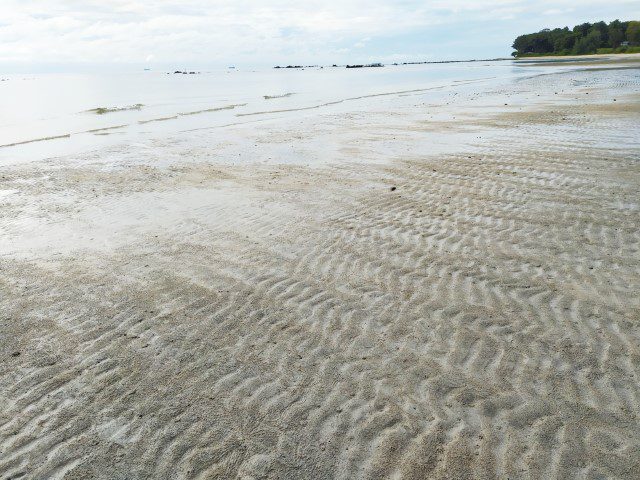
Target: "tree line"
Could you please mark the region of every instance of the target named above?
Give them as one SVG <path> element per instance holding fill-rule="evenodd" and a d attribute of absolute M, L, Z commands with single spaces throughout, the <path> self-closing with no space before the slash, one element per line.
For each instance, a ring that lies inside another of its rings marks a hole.
<path fill-rule="evenodd" d="M 622 22 L 617 19 L 607 25 L 604 21 L 593 23 L 586 23 L 576 26 L 571 29 L 567 28 L 545 29 L 540 32 L 522 35 L 516 38 L 513 44 L 514 49 L 513 56 L 539 55 L 578 55 L 598 53 L 635 53 L 640 52 L 640 21 L 630 21 Z"/>

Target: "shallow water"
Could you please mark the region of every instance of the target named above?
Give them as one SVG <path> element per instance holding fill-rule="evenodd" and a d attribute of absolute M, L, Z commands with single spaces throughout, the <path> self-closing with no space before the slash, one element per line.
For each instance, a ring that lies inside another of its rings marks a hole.
<path fill-rule="evenodd" d="M 527 76 L 552 73 L 549 67 L 538 67 L 509 61 L 387 66 L 383 68 L 346 69 L 341 67 L 247 70 L 228 69 L 189 75 L 148 71 L 128 73 L 88 74 L 0 75 L 0 165 L 68 155 L 115 145 L 132 145 L 157 139 L 184 138 L 190 132 L 209 129 L 223 138 L 224 132 L 219 127 L 316 114 L 350 111 L 383 99 L 394 99 L 418 93 L 433 103 L 441 102 L 443 90 L 473 88 L 480 91 L 505 85 Z M 556 66 L 552 71 L 571 70 L 584 67 Z"/>
<path fill-rule="evenodd" d="M 535 73 L 531 67 L 526 69 L 505 61 L 458 64 L 436 64 L 357 69 L 333 68 L 309 68 L 302 70 L 225 70 L 188 75 L 148 71 L 131 73 L 85 74 L 0 75 L 0 132 L 0 161 L 7 162 L 36 159 L 73 153 L 107 144 L 135 142 L 151 138 L 161 138 L 185 131 L 254 121 L 259 118 L 294 115 L 298 113 L 332 109 L 341 111 L 351 108 L 354 102 L 365 101 L 380 95 L 403 95 L 411 91 L 450 87 L 470 82 L 500 82 Z"/>

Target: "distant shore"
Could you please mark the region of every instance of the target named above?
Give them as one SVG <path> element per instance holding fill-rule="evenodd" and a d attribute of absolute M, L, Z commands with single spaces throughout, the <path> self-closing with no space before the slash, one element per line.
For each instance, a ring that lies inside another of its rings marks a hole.
<path fill-rule="evenodd" d="M 578 55 L 561 56 L 557 55 L 529 56 L 514 58 L 514 62 L 519 64 L 544 65 L 556 65 L 560 63 L 567 65 L 618 65 L 627 63 L 632 64 L 636 64 L 640 59 L 640 54 L 618 53 L 620 54 L 600 54 Z"/>
<path fill-rule="evenodd" d="M 524 59 L 535 59 L 539 58 L 550 59 L 578 59 L 594 57 L 604 58 L 623 57 L 631 57 L 637 59 L 637 55 L 640 54 L 640 47 L 637 47 L 637 51 L 616 52 L 573 55 L 544 54 L 531 54 L 521 55 L 513 57 L 515 60 Z"/>

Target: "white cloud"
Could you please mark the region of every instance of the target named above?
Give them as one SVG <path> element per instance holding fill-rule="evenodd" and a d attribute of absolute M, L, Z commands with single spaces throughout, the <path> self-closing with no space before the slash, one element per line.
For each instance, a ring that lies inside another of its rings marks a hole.
<path fill-rule="evenodd" d="M 437 47 L 446 43 L 433 31 L 451 25 L 451 34 L 480 49 L 486 39 L 474 32 L 486 28 L 498 28 L 504 37 L 502 51 L 508 53 L 514 33 L 523 33 L 538 28 L 568 25 L 612 14 L 609 2 L 582 0 L 579 11 L 571 11 L 575 1 L 560 0 L 531 2 L 527 0 L 496 0 L 492 1 L 446 0 L 143 0 L 2 0 L 0 4 L 0 63 L 83 63 L 146 62 L 194 64 L 267 61 L 275 62 L 289 58 L 302 61 L 333 60 L 333 56 L 348 55 L 352 48 L 374 56 L 378 38 L 392 39 L 423 33 L 436 53 L 443 57 L 457 55 L 454 51 L 444 53 Z M 640 3 L 636 0 L 617 0 L 615 14 L 620 18 L 640 17 Z M 486 44 L 487 55 L 497 48 L 496 44 Z M 411 44 L 397 48 L 411 51 Z"/>

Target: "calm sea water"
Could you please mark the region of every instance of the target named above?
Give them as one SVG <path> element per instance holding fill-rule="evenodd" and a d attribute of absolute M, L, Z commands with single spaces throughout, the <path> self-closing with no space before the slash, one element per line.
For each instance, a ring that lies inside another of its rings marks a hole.
<path fill-rule="evenodd" d="M 334 68 L 309 68 L 302 70 L 284 70 L 268 69 L 255 71 L 228 69 L 191 75 L 148 71 L 131 73 L 91 74 L 0 75 L 0 145 L 0 162 L 25 161 L 74 153 L 118 142 L 123 143 L 163 137 L 193 130 L 253 121 L 260 117 L 312 114 L 319 112 L 348 110 L 362 102 L 370 102 L 378 96 L 400 95 L 410 91 L 435 89 L 469 83 L 497 84 L 537 73 L 536 68 L 519 66 L 510 61 L 450 64 L 435 64 L 356 69 Z"/>

